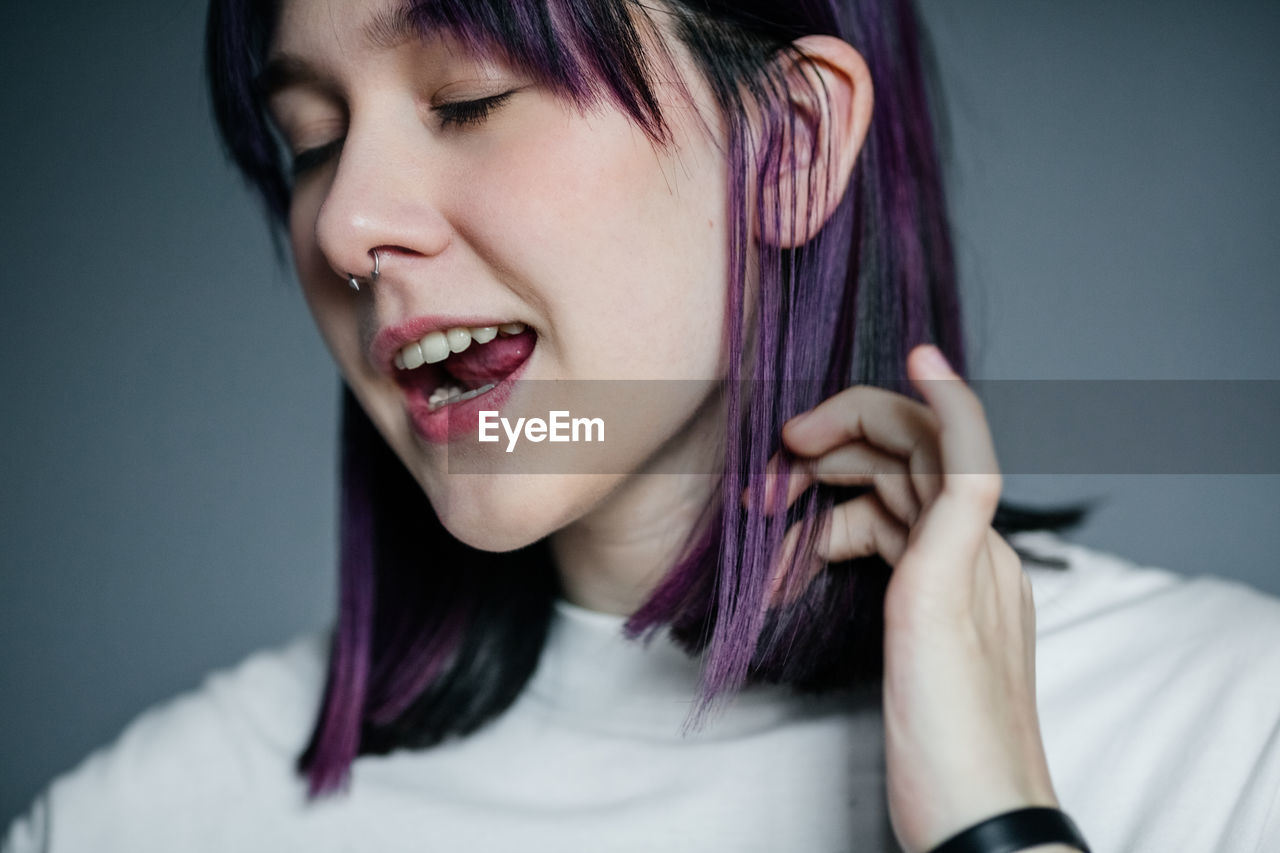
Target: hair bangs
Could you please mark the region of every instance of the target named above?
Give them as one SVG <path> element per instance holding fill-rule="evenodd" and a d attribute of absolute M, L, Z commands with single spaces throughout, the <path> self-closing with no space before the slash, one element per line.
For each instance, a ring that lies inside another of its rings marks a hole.
<path fill-rule="evenodd" d="M 649 5 L 609 0 L 409 0 L 402 5 L 388 8 L 368 22 L 367 31 L 375 42 L 393 44 L 406 38 L 426 39 L 445 33 L 476 55 L 497 55 L 514 69 L 528 75 L 584 112 L 612 102 L 658 145 L 671 142 L 653 82 L 652 57 L 674 67 Z M 278 225 L 286 220 L 291 196 L 291 182 L 266 109 L 261 79 L 280 12 L 280 1 L 228 0 L 210 3 L 206 32 L 205 58 L 215 120 L 226 151 L 263 202 L 271 220 Z"/>
<path fill-rule="evenodd" d="M 646 34 L 653 44 L 662 44 L 652 20 L 641 4 L 619 3 L 614 0 L 412 0 L 398 13 L 420 38 L 444 31 L 475 53 L 497 52 L 515 68 L 531 76 L 584 111 L 598 106 L 606 99 L 613 102 L 657 143 L 669 140 L 659 103 L 653 91 Z"/>

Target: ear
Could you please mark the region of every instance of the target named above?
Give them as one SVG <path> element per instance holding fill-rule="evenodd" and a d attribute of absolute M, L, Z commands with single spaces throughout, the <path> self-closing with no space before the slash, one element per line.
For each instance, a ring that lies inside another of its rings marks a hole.
<path fill-rule="evenodd" d="M 814 35 L 801 38 L 792 44 L 800 56 L 787 52 L 778 61 L 787 63 L 783 71 L 787 88 L 784 113 L 780 118 L 781 149 L 776 196 L 767 187 L 764 210 L 770 212 L 766 222 L 759 223 L 755 238 L 783 248 L 796 248 L 812 239 L 835 211 L 846 192 L 871 119 L 874 99 L 870 72 L 861 54 L 845 41 L 831 36 Z"/>

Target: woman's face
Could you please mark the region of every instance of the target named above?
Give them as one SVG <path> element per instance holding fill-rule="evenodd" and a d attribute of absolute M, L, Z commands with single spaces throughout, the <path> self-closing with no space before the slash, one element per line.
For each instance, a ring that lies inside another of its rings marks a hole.
<path fill-rule="evenodd" d="M 304 153 L 290 212 L 291 243 L 300 280 L 313 316 L 351 389 L 455 536 L 474 547 L 500 551 L 528 544 L 583 517 L 629 485 L 657 456 L 680 457 L 716 431 L 719 417 L 698 383 L 670 383 L 659 406 L 648 400 L 621 414 L 644 424 L 641 439 L 617 448 L 599 474 L 579 469 L 553 474 L 471 475 L 450 472 L 451 444 L 443 440 L 441 409 L 431 412 L 430 391 L 454 359 L 411 371 L 394 364 L 396 352 L 438 329 L 523 323 L 532 333 L 469 344 L 457 372 L 497 371 L 458 386 L 500 385 L 470 402 L 495 409 L 545 380 L 707 380 L 723 375 L 726 263 L 726 173 L 723 157 L 674 86 L 661 83 L 658 92 L 675 143 L 661 149 L 609 102 L 584 115 L 530 78 L 491 58 L 466 54 L 452 39 L 393 38 L 370 22 L 395 20 L 388 0 L 285 0 L 271 55 L 280 68 L 268 105 L 292 151 Z M 682 76 L 706 117 L 712 114 L 699 78 L 680 58 Z M 470 446 L 502 462 L 508 441 Z M 360 291 L 349 288 L 347 274 L 359 276 Z M 376 250 L 380 276 L 369 281 Z"/>

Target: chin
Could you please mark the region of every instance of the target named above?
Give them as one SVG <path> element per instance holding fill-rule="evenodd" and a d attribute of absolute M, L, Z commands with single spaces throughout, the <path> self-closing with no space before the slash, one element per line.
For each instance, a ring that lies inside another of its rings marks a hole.
<path fill-rule="evenodd" d="M 507 552 L 528 546 L 565 527 L 589 511 L 614 484 L 599 481 L 617 479 L 610 477 L 575 475 L 530 475 L 452 474 L 441 484 L 427 485 L 426 493 L 442 524 L 451 535 L 470 547 L 491 552 Z"/>

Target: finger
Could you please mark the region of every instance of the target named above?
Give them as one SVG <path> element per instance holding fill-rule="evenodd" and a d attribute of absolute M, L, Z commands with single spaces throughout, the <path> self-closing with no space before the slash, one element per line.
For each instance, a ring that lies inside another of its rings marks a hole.
<path fill-rule="evenodd" d="M 917 479 L 911 475 L 906 462 L 863 441 L 858 441 L 839 447 L 815 460 L 803 459 L 792 462 L 784 506 L 789 508 L 804 490 L 819 482 L 834 485 L 871 485 L 880 499 L 896 518 L 909 526 L 915 524 L 921 514 L 922 500 L 916 493 Z M 764 504 L 766 514 L 772 514 L 772 496 L 779 474 L 776 455 L 766 467 Z M 743 506 L 747 503 L 749 489 L 743 492 Z M 931 454 L 936 458 L 936 449 Z M 939 482 L 934 489 L 941 487 Z"/>
<path fill-rule="evenodd" d="M 788 463 L 786 475 L 787 479 L 787 492 L 782 505 L 783 509 L 790 507 L 797 497 L 818 480 L 813 472 L 814 465 L 813 460 L 803 459 L 790 459 Z M 779 460 L 779 455 L 775 454 L 767 463 L 765 472 L 761 480 L 763 494 L 762 501 L 766 515 L 773 515 L 774 493 L 783 474 Z M 753 487 L 749 486 L 742 491 L 741 504 L 746 508 Z"/>
<path fill-rule="evenodd" d="M 914 348 L 908 358 L 908 373 L 913 384 L 920 392 L 938 419 L 938 435 L 943 464 L 942 471 L 945 477 L 954 474 L 970 474 L 976 477 L 970 482 L 981 483 L 982 476 L 999 485 L 999 467 L 982 403 L 970 387 L 952 370 L 936 347 L 925 345 Z"/>
<path fill-rule="evenodd" d="M 815 408 L 788 421 L 783 428 L 782 439 L 792 451 L 800 456 L 817 457 L 851 441 L 865 441 L 896 456 L 907 458 L 920 446 L 923 440 L 937 433 L 936 417 L 924 405 L 900 394 L 872 386 L 855 386 L 843 390 L 824 401 Z"/>
<path fill-rule="evenodd" d="M 898 562 L 906 548 L 908 528 L 893 515 L 880 500 L 868 494 L 832 507 L 826 537 L 819 537 L 819 555 L 829 562 L 838 562 L 878 554 L 892 566 Z"/>
<path fill-rule="evenodd" d="M 879 554 L 891 565 L 896 563 L 906 548 L 907 528 L 893 516 L 874 494 L 869 493 L 835 506 L 819 520 L 815 538 L 813 559 L 803 564 L 796 562 L 803 522 L 798 522 L 791 527 L 784 538 L 777 569 L 772 580 L 769 596 L 770 601 L 792 602 L 800 596 L 818 573 L 830 562 L 839 562 Z"/>
<path fill-rule="evenodd" d="M 939 423 L 938 440 L 943 472 L 943 487 L 931 507 L 931 516 L 936 515 L 937 522 L 920 527 L 919 544 L 922 556 L 955 561 L 958 547 L 965 555 L 974 556 L 994 515 L 1002 487 L 1002 482 L 983 407 L 975 394 L 950 368 L 934 346 L 921 346 L 913 349 L 908 358 L 908 376 L 936 414 Z"/>
<path fill-rule="evenodd" d="M 942 463 L 937 444 L 938 421 L 936 415 L 922 404 L 900 394 L 870 386 L 853 386 L 829 398 L 812 410 L 788 421 L 783 428 L 783 441 L 797 455 L 811 457 L 819 456 L 851 442 L 863 441 L 884 452 L 907 460 L 913 489 L 920 505 L 928 508 L 942 488 Z"/>
<path fill-rule="evenodd" d="M 943 487 L 943 465 L 937 436 L 932 434 L 913 450 L 908 461 L 911 482 L 918 500 L 923 508 L 931 507 Z"/>
<path fill-rule="evenodd" d="M 842 446 L 819 458 L 812 472 L 819 482 L 837 485 L 871 485 L 883 504 L 898 521 L 910 526 L 915 524 L 921 512 L 921 499 L 917 496 L 906 462 L 864 442 L 856 442 Z"/>

